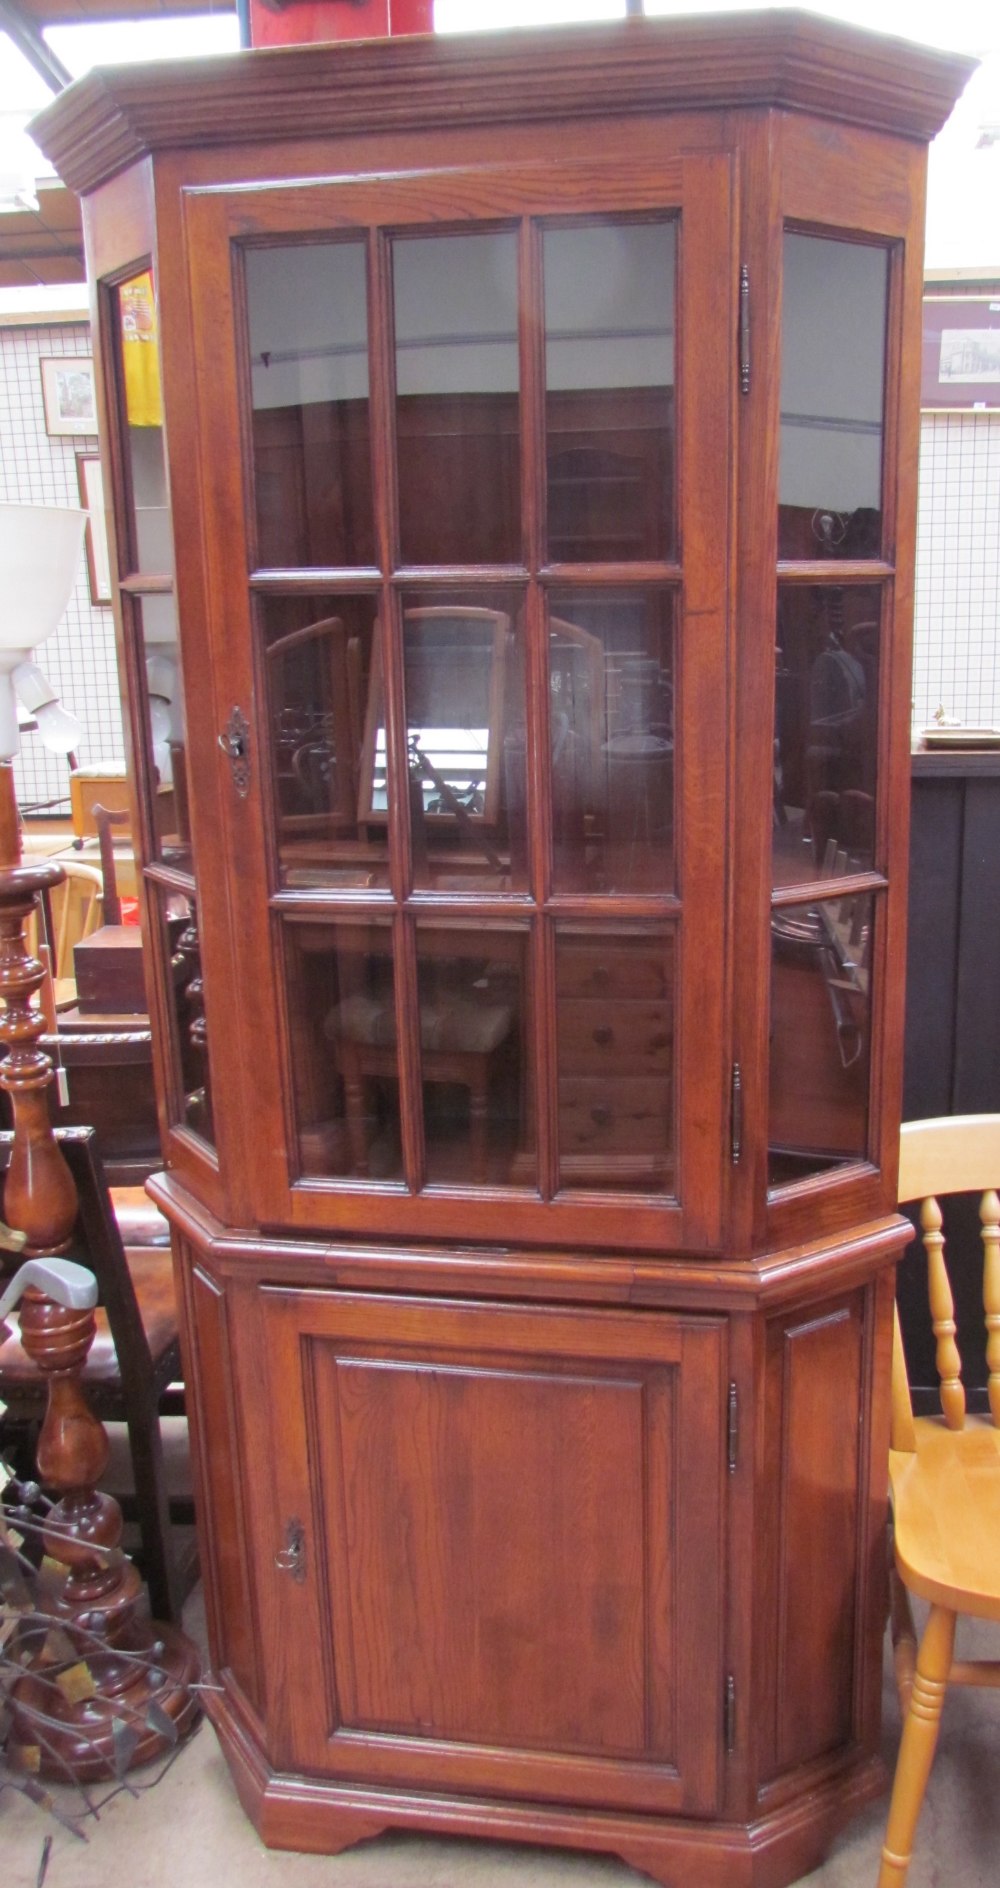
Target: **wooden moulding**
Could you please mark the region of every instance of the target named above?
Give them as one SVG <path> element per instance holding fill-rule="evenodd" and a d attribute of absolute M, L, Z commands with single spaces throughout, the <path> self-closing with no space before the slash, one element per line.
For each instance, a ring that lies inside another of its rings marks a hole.
<path fill-rule="evenodd" d="M 552 1805 L 337 1784 L 276 1772 L 248 1736 L 237 1704 L 226 1691 L 208 1694 L 207 1710 L 221 1742 L 243 1807 L 267 1847 L 331 1855 L 394 1828 L 616 1854 L 636 1869 L 665 1884 L 696 1880 L 699 1888 L 768 1888 L 775 1882 L 792 1880 L 820 1865 L 834 1834 L 886 1787 L 881 1758 L 861 1758 L 848 1776 L 838 1771 L 801 1801 L 790 1802 L 748 1824 L 657 1818 L 611 1811 L 563 1809 Z"/>
<path fill-rule="evenodd" d="M 929 142 L 942 126 L 977 61 L 791 11 L 744 14 L 727 18 L 724 50 L 713 17 L 635 21 L 606 25 L 454 37 L 426 37 L 267 49 L 221 58 L 97 70 L 75 84 L 31 123 L 32 135 L 71 189 L 88 192 L 148 152 L 189 147 L 204 148 L 259 140 L 262 123 L 273 140 L 477 124 L 562 120 L 620 113 L 767 105 L 801 110 Z"/>

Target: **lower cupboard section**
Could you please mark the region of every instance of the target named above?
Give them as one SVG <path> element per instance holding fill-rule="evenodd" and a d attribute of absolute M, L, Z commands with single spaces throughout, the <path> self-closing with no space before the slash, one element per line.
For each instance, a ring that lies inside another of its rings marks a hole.
<path fill-rule="evenodd" d="M 693 1882 L 707 1881 L 708 1831 L 723 1828 L 734 1881 L 743 1879 L 737 1830 L 796 1829 L 795 1855 L 818 1856 L 805 1839 L 822 1802 L 825 1834 L 876 1784 L 884 1526 L 885 1398 L 876 1386 L 890 1337 L 892 1271 L 884 1267 L 837 1297 L 721 1315 L 434 1297 L 285 1283 L 263 1254 L 252 1278 L 181 1247 L 196 1382 L 192 1385 L 204 1501 L 212 1652 L 231 1701 L 215 1706 L 228 1755 L 266 1841 L 331 1850 L 389 1823 L 426 1824 L 429 1802 L 468 1802 L 471 1827 L 488 1801 L 522 1838 L 626 1851 L 640 1829 L 701 1830 Z M 628 1843 L 580 1836 L 596 1817 L 633 1831 Z M 551 1837 L 531 1819 L 550 1804 Z"/>

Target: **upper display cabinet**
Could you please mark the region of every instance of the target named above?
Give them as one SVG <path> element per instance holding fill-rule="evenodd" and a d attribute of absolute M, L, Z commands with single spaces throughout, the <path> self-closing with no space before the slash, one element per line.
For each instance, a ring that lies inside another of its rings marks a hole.
<path fill-rule="evenodd" d="M 120 621 L 131 714 L 168 1165 L 226 1223 L 416 1237 L 490 1239 L 735 1255 L 891 1210 L 900 1079 L 902 926 L 924 151 L 968 73 L 968 63 L 785 13 L 730 19 L 724 45 L 707 19 L 460 40 L 312 47 L 208 64 L 94 74 L 38 120 L 39 141 L 84 199 L 111 476 Z"/>

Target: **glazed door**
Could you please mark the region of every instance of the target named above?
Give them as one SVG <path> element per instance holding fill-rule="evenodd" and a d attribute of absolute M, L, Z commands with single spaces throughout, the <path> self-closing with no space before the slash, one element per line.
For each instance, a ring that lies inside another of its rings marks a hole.
<path fill-rule="evenodd" d="M 654 1811 L 707 1812 L 717 1805 L 722 1712 L 721 1637 L 723 1442 L 723 1325 L 715 1320 L 263 1289 L 258 1319 L 272 1407 L 282 1411 L 282 1445 L 268 1469 L 258 1577 L 273 1596 L 262 1613 L 277 1624 L 264 1651 L 270 1754 L 285 1769 L 415 1788 L 431 1787 Z"/>
<path fill-rule="evenodd" d="M 233 766 L 228 811 L 254 1091 L 256 1208 L 262 1222 L 428 1235 L 622 1243 L 703 1247 L 718 1238 L 727 1147 L 723 1038 L 728 454 L 733 315 L 728 158 L 704 156 L 594 168 L 571 162 L 191 196 L 187 203 L 207 533 L 223 769 Z"/>

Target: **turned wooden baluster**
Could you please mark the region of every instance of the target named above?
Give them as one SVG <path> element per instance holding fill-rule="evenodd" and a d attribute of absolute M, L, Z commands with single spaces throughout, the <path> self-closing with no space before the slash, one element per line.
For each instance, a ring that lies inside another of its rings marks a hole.
<path fill-rule="evenodd" d="M 191 1017 L 187 1027 L 188 1042 L 194 1054 L 194 1066 L 201 1075 L 201 1084 L 185 1094 L 185 1107 L 189 1125 L 211 1138 L 213 1131 L 206 1021 L 204 1010 L 204 988 L 201 973 L 200 943 L 196 907 L 192 904 L 189 922 L 178 941 L 172 961 L 183 977 L 183 995 Z"/>
<path fill-rule="evenodd" d="M 77 1683 L 65 1691 L 52 1681 L 50 1662 L 42 1646 L 11 1690 L 12 1726 L 7 1755 L 13 1763 L 53 1778 L 91 1780 L 121 1773 L 121 1721 L 135 1731 L 125 1768 L 137 1767 L 169 1748 L 177 1739 L 150 1710 L 153 1705 L 173 1719 L 179 1737 L 194 1725 L 198 1708 L 192 1686 L 199 1674 L 197 1650 L 179 1630 L 149 1620 L 142 1583 L 134 1565 L 121 1553 L 122 1517 L 118 1501 L 94 1486 L 106 1467 L 109 1451 L 105 1428 L 89 1408 L 79 1379 L 97 1328 L 93 1305 L 66 1304 L 29 1284 L 21 1299 L 21 1341 L 26 1354 L 48 1381 L 48 1404 L 36 1454 L 40 1482 L 60 1496 L 47 1516 L 42 1539 L 46 1556 L 69 1571 L 65 1582 L 46 1604 L 67 1635 L 81 1664 Z M 68 1266 L 68 1272 L 88 1277 L 81 1267 Z"/>
<path fill-rule="evenodd" d="M 45 980 L 45 967 L 27 951 L 23 931 L 40 891 L 59 884 L 64 876 L 60 866 L 48 862 L 26 867 L 20 863 L 20 840 L 11 764 L 0 761 L 0 996 L 5 1006 L 0 1018 L 0 1040 L 9 1050 L 0 1065 L 0 1083 L 12 1100 L 14 1140 L 4 1191 L 4 1213 L 8 1223 L 26 1235 L 25 1253 L 64 1251 L 69 1244 L 78 1211 L 73 1180 L 51 1129 L 48 1089 L 54 1075 L 51 1060 L 37 1045 L 47 1025 L 43 1011 L 30 1001 Z"/>

